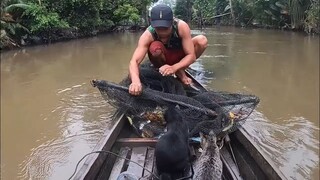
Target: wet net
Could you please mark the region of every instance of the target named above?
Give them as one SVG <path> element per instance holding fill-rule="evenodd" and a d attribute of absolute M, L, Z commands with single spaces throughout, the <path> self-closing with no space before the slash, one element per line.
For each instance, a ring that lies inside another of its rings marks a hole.
<path fill-rule="evenodd" d="M 139 96 L 133 96 L 128 93 L 128 87 L 130 80 L 128 77 L 118 84 L 113 83 L 102 80 L 92 80 L 92 85 L 98 88 L 105 100 L 109 103 L 125 113 L 129 121 L 139 135 L 143 137 L 158 137 L 165 132 L 165 121 L 163 115 L 165 110 L 170 106 L 178 106 L 178 111 L 189 126 L 190 137 L 195 137 L 199 132 L 208 133 L 212 129 L 218 137 L 234 131 L 242 124 L 255 108 L 259 102 L 259 98 L 253 95 L 247 95 L 238 93 L 234 93 L 213 91 L 208 91 L 200 85 L 185 86 L 178 80 L 172 76 L 162 76 L 158 71 L 148 64 L 146 64 L 140 67 L 140 78 L 143 85 L 143 93 Z"/>

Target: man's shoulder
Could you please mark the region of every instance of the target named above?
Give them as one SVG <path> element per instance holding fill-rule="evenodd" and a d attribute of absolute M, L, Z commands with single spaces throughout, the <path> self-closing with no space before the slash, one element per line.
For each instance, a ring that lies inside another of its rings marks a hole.
<path fill-rule="evenodd" d="M 183 20 L 179 20 L 178 27 L 178 29 L 179 35 L 188 34 L 190 30 L 190 28 L 188 24 L 184 21 Z"/>
<path fill-rule="evenodd" d="M 175 20 L 178 24 L 182 23 L 183 24 L 188 24 L 183 20 L 178 18 L 174 18 L 174 22 Z"/>
<path fill-rule="evenodd" d="M 153 29 L 150 25 L 144 32 L 143 34 L 147 36 L 151 36 L 152 38 L 152 34 L 154 30 L 155 32 L 154 27 Z"/>
<path fill-rule="evenodd" d="M 153 37 L 151 33 L 147 28 L 142 34 L 140 37 L 140 41 L 141 40 L 145 42 L 149 42 L 148 43 L 152 41 L 153 41 Z"/>
<path fill-rule="evenodd" d="M 146 31 L 154 31 L 154 29 L 150 24 L 146 29 Z"/>
<path fill-rule="evenodd" d="M 184 21 L 180 19 L 179 18 L 178 22 L 177 26 L 178 24 L 178 29 L 181 28 L 189 28 L 189 25 Z"/>

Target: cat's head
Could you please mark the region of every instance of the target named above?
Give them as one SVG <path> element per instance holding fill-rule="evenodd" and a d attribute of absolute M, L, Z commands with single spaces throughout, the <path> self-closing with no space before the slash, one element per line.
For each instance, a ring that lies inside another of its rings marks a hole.
<path fill-rule="evenodd" d="M 208 135 L 206 135 L 201 132 L 198 134 L 200 134 L 201 142 L 201 147 L 204 147 L 208 145 L 208 144 L 212 145 L 216 145 L 217 141 L 216 135 L 215 134 L 213 130 L 211 130 Z"/>
<path fill-rule="evenodd" d="M 182 121 L 182 117 L 180 113 L 179 114 L 180 108 L 178 105 L 174 106 L 173 105 L 169 105 L 165 111 L 164 114 L 164 118 L 167 123 L 177 122 L 181 122 Z"/>

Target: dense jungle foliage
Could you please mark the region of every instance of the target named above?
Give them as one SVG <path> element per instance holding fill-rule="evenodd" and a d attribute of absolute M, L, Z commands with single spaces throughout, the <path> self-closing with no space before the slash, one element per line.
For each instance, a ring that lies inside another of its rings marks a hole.
<path fill-rule="evenodd" d="M 175 14 L 179 17 L 195 23 L 202 27 L 208 25 L 214 25 L 218 24 L 227 25 L 233 25 L 246 27 L 251 26 L 269 28 L 274 28 L 296 30 L 302 30 L 308 33 L 315 33 L 319 34 L 320 30 L 320 7 L 319 0 L 177 0 L 175 10 Z"/>
<path fill-rule="evenodd" d="M 158 0 L 1 0 L 1 36 L 0 49 L 29 44 L 43 43 L 60 40 L 93 35 L 114 30 L 122 30 L 126 27 L 135 28 L 148 25 L 148 11 L 151 5 Z M 213 25 L 231 25 L 248 27 L 252 26 L 270 28 L 302 30 L 308 33 L 320 33 L 320 8 L 319 0 L 175 0 L 159 0 L 169 5 L 174 8 L 175 16 L 185 20 L 190 23 L 195 23 L 201 27 Z"/>

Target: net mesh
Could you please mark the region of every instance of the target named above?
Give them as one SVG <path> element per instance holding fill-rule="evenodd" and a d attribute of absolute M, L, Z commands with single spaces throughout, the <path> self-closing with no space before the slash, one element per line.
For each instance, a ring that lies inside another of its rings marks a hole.
<path fill-rule="evenodd" d="M 163 76 L 155 69 L 149 65 L 144 65 L 140 67 L 140 78 L 143 85 L 143 93 L 139 96 L 133 96 L 128 93 L 128 87 L 130 80 L 128 77 L 118 84 L 113 83 L 102 80 L 93 80 L 92 85 L 98 88 L 105 100 L 117 108 L 121 108 L 138 134 L 144 137 L 157 137 L 165 132 L 165 121 L 163 117 L 164 111 L 170 106 L 177 106 L 183 118 L 187 123 L 191 137 L 196 136 L 199 132 L 208 133 L 212 129 L 219 137 L 234 131 L 242 124 L 255 108 L 259 102 L 259 98 L 253 95 L 247 95 L 238 93 L 234 93 L 214 91 L 208 91 L 200 86 L 189 86 L 185 87 L 181 82 L 172 76 Z"/>

